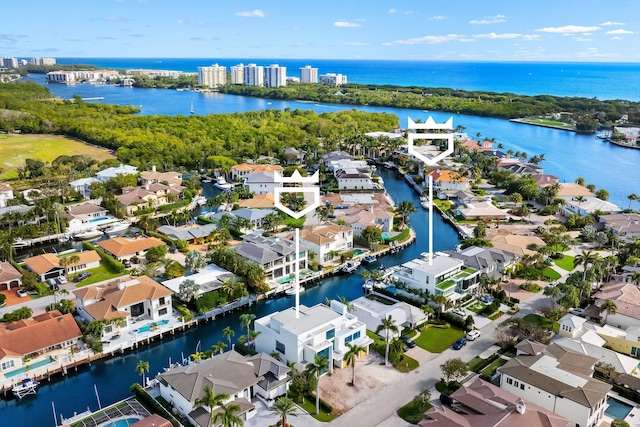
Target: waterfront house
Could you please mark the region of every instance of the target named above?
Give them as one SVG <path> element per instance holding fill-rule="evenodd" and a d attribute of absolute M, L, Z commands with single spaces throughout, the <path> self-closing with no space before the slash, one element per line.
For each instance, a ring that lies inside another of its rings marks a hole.
<path fill-rule="evenodd" d="M 332 224 L 319 224 L 304 227 L 300 232 L 300 242 L 312 252 L 316 254 L 316 258 L 322 263 L 329 262 L 340 254 L 353 249 L 353 230 L 351 227 Z M 287 233 L 286 238 L 293 238 L 293 234 Z"/>
<path fill-rule="evenodd" d="M 243 186 L 247 188 L 248 191 L 257 194 L 274 194 L 274 189 L 277 187 L 281 187 L 282 183 L 275 183 L 274 173 L 270 172 L 256 172 L 248 174 L 243 177 Z"/>
<path fill-rule="evenodd" d="M 504 211 L 496 207 L 489 201 L 485 199 L 485 200 L 477 202 L 466 202 L 463 204 L 456 205 L 455 211 L 456 215 L 460 215 L 466 220 L 503 220 L 507 218 L 507 213 Z"/>
<path fill-rule="evenodd" d="M 425 418 L 417 424 L 423 427 L 460 427 L 464 426 L 483 427 L 511 427 L 515 426 L 538 427 L 572 427 L 572 422 L 548 409 L 533 403 L 481 379 L 477 379 L 470 384 L 461 387 L 449 396 L 453 401 L 451 406 L 434 406 L 425 413 Z"/>
<path fill-rule="evenodd" d="M 476 152 L 489 152 L 493 151 L 493 142 L 487 139 L 479 141 L 472 139 L 459 139 L 458 144 L 463 147 L 469 151 Z"/>
<path fill-rule="evenodd" d="M 618 214 L 622 212 L 622 209 L 618 206 L 608 201 L 602 200 L 593 196 L 564 196 L 562 197 L 566 202 L 561 211 L 563 215 L 567 216 L 571 214 L 577 214 L 583 216 L 598 212 L 613 214 Z"/>
<path fill-rule="evenodd" d="M 277 214 L 277 211 L 273 209 L 240 208 L 229 212 L 225 211 L 217 212 L 215 214 L 208 216 L 211 220 L 220 221 L 223 217 L 228 216 L 235 220 L 236 216 L 248 220 L 252 229 L 258 229 L 262 227 L 265 216 L 266 217 L 270 214 Z"/>
<path fill-rule="evenodd" d="M 14 199 L 13 190 L 10 183 L 8 182 L 1 182 L 0 185 L 0 208 L 5 208 L 7 205 L 9 200 L 10 200 Z"/>
<path fill-rule="evenodd" d="M 153 247 L 165 245 L 165 244 L 162 240 L 152 237 L 133 239 L 129 239 L 122 237 L 117 237 L 97 242 L 97 245 L 119 261 L 133 258 L 134 256 L 143 257 L 149 249 Z"/>
<path fill-rule="evenodd" d="M 179 414 L 187 417 L 195 426 L 210 427 L 211 412 L 223 411 L 222 407 L 196 407 L 195 402 L 204 396 L 204 386 L 211 388 L 215 394 L 226 394 L 230 397 L 222 403 L 239 405 L 240 411 L 235 414 L 244 420 L 252 418 L 256 412 L 255 406 L 250 402 L 257 393 L 267 399 L 272 399 L 285 393 L 287 388 L 289 367 L 267 355 L 261 354 L 246 357 L 232 350 L 199 362 L 173 368 L 156 376 L 159 382 L 160 394 Z"/>
<path fill-rule="evenodd" d="M 105 320 L 109 322 L 118 318 L 123 318 L 126 324 L 119 329 L 126 331 L 134 322 L 148 320 L 154 322 L 170 318 L 172 314 L 172 291 L 147 276 L 123 277 L 108 283 L 95 286 L 89 286 L 73 291 L 76 301 L 76 308 L 79 316 L 88 322 L 95 320 Z M 112 332 L 116 325 L 110 324 L 105 328 L 104 333 Z"/>
<path fill-rule="evenodd" d="M 334 172 L 334 175 L 338 183 L 338 188 L 343 190 L 352 189 L 375 189 L 379 187 L 372 181 L 371 170 L 367 167 L 361 167 L 357 168 L 347 167 L 339 169 Z"/>
<path fill-rule="evenodd" d="M 135 187 L 122 187 L 122 195 L 117 195 L 116 198 L 124 209 L 125 209 L 127 216 L 134 216 L 136 211 L 140 209 L 153 208 L 172 203 L 178 200 L 184 187 L 178 185 L 170 186 L 158 183 L 151 183 L 143 186 Z"/>
<path fill-rule="evenodd" d="M 97 182 L 102 182 L 94 177 L 90 177 L 88 178 L 82 178 L 69 182 L 70 187 L 75 191 L 82 195 L 83 199 L 89 199 L 91 196 L 91 192 L 90 187 L 92 183 Z"/>
<path fill-rule="evenodd" d="M 275 205 L 274 204 L 274 194 L 261 194 L 255 195 L 249 199 L 239 200 L 237 204 L 242 208 L 259 209 L 273 209 Z"/>
<path fill-rule="evenodd" d="M 104 224 L 110 217 L 108 210 L 96 204 L 88 202 L 66 207 L 66 212 L 62 213 L 61 216 L 66 217 L 68 221 L 67 231 L 71 233 L 79 232 L 96 227 L 100 224 Z"/>
<path fill-rule="evenodd" d="M 298 318 L 294 307 L 265 316 L 255 320 L 254 330 L 258 333 L 255 343 L 256 350 L 270 354 L 274 351 L 280 354 L 282 359 L 295 364 L 296 369 L 303 370 L 309 362 L 313 362 L 316 355 L 326 357 L 330 362 L 330 371 L 334 365 L 342 368 L 346 366 L 344 356 L 348 350 L 346 343 L 353 343 L 365 347 L 368 355 L 369 345 L 374 341 L 366 335 L 366 325 L 353 314 L 348 312 L 346 305 L 334 300 L 329 307 L 321 303 L 311 307 L 300 305 Z"/>
<path fill-rule="evenodd" d="M 2 261 L 0 264 L 0 291 L 11 290 L 11 289 L 20 287 L 22 283 L 21 280 L 23 275 L 14 267 L 8 262 Z"/>
<path fill-rule="evenodd" d="M 231 180 L 238 182 L 242 182 L 247 175 L 254 173 L 267 173 L 273 175 L 274 172 L 282 173 L 284 169 L 282 166 L 275 164 L 254 164 L 242 163 L 231 167 Z"/>
<path fill-rule="evenodd" d="M 600 425 L 606 405 L 607 394 L 612 389 L 611 385 L 596 380 L 591 377 L 598 359 L 566 349 L 556 344 L 545 345 L 523 341 L 517 347 L 518 355 L 499 368 L 500 378 L 500 387 L 511 393 L 568 419 L 573 425 L 587 427 Z"/>
<path fill-rule="evenodd" d="M 369 226 L 374 226 L 378 228 L 384 233 L 388 233 L 392 231 L 393 227 L 393 223 L 394 213 L 380 207 L 371 205 L 367 208 L 351 208 L 343 215 L 337 215 L 338 218 L 343 220 L 346 224 L 352 228 L 355 236 L 360 236 L 363 230 Z"/>
<path fill-rule="evenodd" d="M 242 242 L 232 246 L 230 249 L 236 252 L 238 256 L 261 266 L 265 272 L 267 280 L 278 281 L 289 279 L 295 272 L 295 262 L 299 262 L 299 270 L 302 271 L 308 269 L 308 253 L 309 249 L 304 245 L 300 245 L 300 253 L 296 257 L 295 250 L 295 246 L 294 241 L 275 236 L 266 237 L 256 233 L 244 235 Z"/>
<path fill-rule="evenodd" d="M 183 240 L 190 243 L 201 242 L 208 238 L 214 233 L 217 228 L 217 224 L 203 224 L 203 225 L 175 227 L 170 225 L 165 225 L 161 226 L 156 230 L 157 232 L 165 235 L 172 240 Z"/>
<path fill-rule="evenodd" d="M 151 171 L 144 171 L 140 173 L 140 185 L 145 186 L 151 184 L 164 184 L 170 187 L 182 187 L 182 174 L 179 172 L 157 172 L 154 164 Z"/>
<path fill-rule="evenodd" d="M 288 166 L 289 165 L 298 165 L 304 162 L 305 151 L 294 149 L 296 148 L 285 148 L 283 156 Z"/>
<path fill-rule="evenodd" d="M 322 161 L 325 166 L 330 166 L 331 162 L 345 160 L 355 160 L 355 158 L 348 153 L 344 151 L 333 151 L 335 152 L 330 152 L 322 156 Z"/>
<path fill-rule="evenodd" d="M 532 255 L 537 253 L 527 248 L 533 245 L 540 247 L 547 245 L 543 240 L 536 236 L 525 236 L 510 234 L 511 235 L 497 236 L 490 240 L 494 247 L 503 251 L 512 253 L 520 257 L 526 255 Z"/>
<path fill-rule="evenodd" d="M 624 329 L 638 326 L 640 319 L 640 288 L 633 283 L 613 281 L 605 284 L 597 291 L 592 296 L 594 303 L 588 307 L 585 311 L 586 316 L 597 321 L 602 321 L 609 325 Z M 607 301 L 612 301 L 617 307 L 616 313 L 606 314 L 606 311 L 601 311 L 601 307 Z"/>
<path fill-rule="evenodd" d="M 604 229 L 610 232 L 617 237 L 624 240 L 631 241 L 640 237 L 640 214 L 634 213 L 618 213 L 620 214 L 604 215 L 599 215 L 599 222 L 604 225 Z"/>
<path fill-rule="evenodd" d="M 532 179 L 536 182 L 537 186 L 541 189 L 545 187 L 553 185 L 560 182 L 557 176 L 549 174 L 544 174 L 538 173 L 531 175 Z"/>
<path fill-rule="evenodd" d="M 134 175 L 138 173 L 137 167 L 128 165 L 119 165 L 121 166 L 107 168 L 96 173 L 96 179 L 104 183 L 113 178 L 115 178 L 120 175 Z"/>
<path fill-rule="evenodd" d="M 4 324 L 0 330 L 0 373 L 6 378 L 10 377 L 11 372 L 23 367 L 28 363 L 24 359 L 38 356 L 54 349 L 69 348 L 77 344 L 82 334 L 72 314 L 62 314 L 57 310 L 53 310 L 29 319 L 25 319 L 12 323 Z"/>
<path fill-rule="evenodd" d="M 100 257 L 98 253 L 92 249 L 88 251 L 76 252 L 60 257 L 52 253 L 48 253 L 27 258 L 24 261 L 26 268 L 37 274 L 40 280 L 53 279 L 73 273 L 77 273 L 86 270 L 100 267 Z M 61 258 L 77 256 L 79 260 L 63 268 L 60 262 Z"/>
<path fill-rule="evenodd" d="M 379 296 L 375 299 L 370 299 L 364 296 L 351 301 L 354 309 L 350 312 L 357 317 L 361 322 L 365 323 L 367 331 L 376 332 L 383 319 L 390 316 L 394 321 L 395 325 L 402 328 L 414 328 L 425 322 L 428 319 L 423 310 L 406 303 L 389 299 L 385 296 Z M 386 302 L 380 302 L 381 300 Z"/>
<path fill-rule="evenodd" d="M 527 175 L 544 174 L 544 169 L 540 166 L 536 164 L 517 162 L 519 163 L 501 164 L 500 169 L 513 171 L 517 175 Z M 501 163 L 505 161 L 502 159 Z"/>
<path fill-rule="evenodd" d="M 419 258 L 403 263 L 393 276 L 394 279 L 411 288 L 423 291 L 427 291 L 432 295 L 442 295 L 452 300 L 457 300 L 463 295 L 470 292 L 477 287 L 479 283 L 480 271 L 466 266 L 463 261 L 442 252 L 435 252 L 431 261 L 427 252 Z"/>
<path fill-rule="evenodd" d="M 219 289 L 223 287 L 224 283 L 237 276 L 232 273 L 214 264 L 208 264 L 204 269 L 189 275 L 163 281 L 162 285 L 166 287 L 175 293 L 179 293 L 180 285 L 187 279 L 192 281 L 199 286 L 198 294 L 201 295 L 204 293 Z"/>
<path fill-rule="evenodd" d="M 513 253 L 496 248 L 490 247 L 483 247 L 471 246 L 459 252 L 455 251 L 445 251 L 445 253 L 454 258 L 462 260 L 465 266 L 475 269 L 488 276 L 496 278 L 501 278 L 505 270 L 513 265 L 520 258 Z"/>
<path fill-rule="evenodd" d="M 437 169 L 431 171 L 425 170 L 423 177 L 426 185 L 428 181 L 429 177 L 431 177 L 433 184 L 433 189 L 438 193 L 441 191 L 466 191 L 469 187 L 469 179 L 459 174 L 458 172 L 446 169 Z"/>

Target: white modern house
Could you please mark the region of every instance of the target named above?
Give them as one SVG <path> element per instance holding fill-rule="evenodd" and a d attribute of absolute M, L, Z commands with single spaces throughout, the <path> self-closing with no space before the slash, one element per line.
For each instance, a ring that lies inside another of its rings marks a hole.
<path fill-rule="evenodd" d="M 91 198 L 91 194 L 90 185 L 95 182 L 102 182 L 94 177 L 90 177 L 88 178 L 82 178 L 69 182 L 69 184 L 73 190 L 81 194 L 85 200 Z"/>
<path fill-rule="evenodd" d="M 352 313 L 361 321 L 366 325 L 367 330 L 375 332 L 384 318 L 391 317 L 396 325 L 401 328 L 407 327 L 412 328 L 425 322 L 427 318 L 423 310 L 404 302 L 394 302 L 389 300 L 389 304 L 383 303 L 378 300 L 368 298 L 364 296 L 352 301 L 353 307 Z"/>
<path fill-rule="evenodd" d="M 265 272 L 267 280 L 277 281 L 283 279 L 288 278 L 295 273 L 295 263 L 298 262 L 300 272 L 308 268 L 308 249 L 305 245 L 300 245 L 300 253 L 296 255 L 294 241 L 274 236 L 270 237 L 264 237 L 257 233 L 248 235 L 244 235 L 244 241 L 231 247 L 238 255 L 261 266 Z"/>
<path fill-rule="evenodd" d="M 445 253 L 435 252 L 431 261 L 426 253 L 421 257 L 402 264 L 400 269 L 394 273 L 394 278 L 410 287 L 428 292 L 432 295 L 442 295 L 453 300 L 457 299 L 477 287 L 479 282 L 480 271 L 466 266 L 462 260 L 454 258 Z"/>
<path fill-rule="evenodd" d="M 304 369 L 307 364 L 314 361 L 315 356 L 325 357 L 331 362 L 329 366 L 345 367 L 344 356 L 348 350 L 347 343 L 353 343 L 365 347 L 368 354 L 369 345 L 373 342 L 366 334 L 366 325 L 354 315 L 348 312 L 346 305 L 332 300 L 330 308 L 321 303 L 310 308 L 300 304 L 299 317 L 296 317 L 296 311 L 293 307 L 283 311 L 276 312 L 256 320 L 254 330 L 259 333 L 256 339 L 256 351 L 270 354 L 274 350 L 280 354 L 282 359 L 290 362 L 294 362 L 297 369 Z"/>
<path fill-rule="evenodd" d="M 8 182 L 4 182 L 0 183 L 0 208 L 3 208 L 7 206 L 7 202 L 12 199 L 13 199 L 13 188 L 12 188 L 10 183 Z"/>
<path fill-rule="evenodd" d="M 243 181 L 243 185 L 247 188 L 247 190 L 256 194 L 274 194 L 274 189 L 283 185 L 280 183 L 276 183 L 274 179 L 274 174 L 267 172 L 258 172 L 256 173 L 251 173 L 246 176 Z"/>
<path fill-rule="evenodd" d="M 597 359 L 554 344 L 547 346 L 525 340 L 517 345 L 518 355 L 499 368 L 500 378 L 500 387 L 511 393 L 568 419 L 577 427 L 590 427 L 599 426 L 602 421 L 606 405 L 607 394 L 612 389 L 611 385 L 591 378 Z"/>

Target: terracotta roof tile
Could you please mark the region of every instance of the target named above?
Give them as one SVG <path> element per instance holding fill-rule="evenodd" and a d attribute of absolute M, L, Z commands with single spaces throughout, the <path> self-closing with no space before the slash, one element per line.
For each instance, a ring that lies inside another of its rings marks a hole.
<path fill-rule="evenodd" d="M 53 311 L 51 316 L 40 321 L 33 321 L 18 328 L 0 331 L 0 348 L 4 350 L 16 353 L 22 355 L 27 355 L 58 344 L 81 337 L 81 332 L 71 314 L 62 315 L 59 311 Z"/>
<path fill-rule="evenodd" d="M 117 257 L 138 253 L 138 252 L 148 250 L 149 248 L 164 245 L 166 244 L 161 240 L 153 237 L 131 240 L 122 237 L 118 237 L 98 242 L 98 245 L 110 253 Z"/>

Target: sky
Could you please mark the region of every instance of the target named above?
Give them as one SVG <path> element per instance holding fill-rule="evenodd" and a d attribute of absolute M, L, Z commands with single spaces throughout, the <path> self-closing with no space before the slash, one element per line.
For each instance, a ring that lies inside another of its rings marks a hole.
<path fill-rule="evenodd" d="M 240 1 L 198 0 L 64 0 L 57 2 L 38 0 L 3 1 L 0 29 L 0 56 L 30 57 L 37 56 L 71 57 L 226 58 L 296 58 L 485 61 L 628 62 L 640 62 L 640 11 L 640 0 L 619 0 L 609 3 L 598 0 L 547 0 L 527 1 L 483 0 L 405 1 L 399 0 L 295 1 L 273 0 Z"/>

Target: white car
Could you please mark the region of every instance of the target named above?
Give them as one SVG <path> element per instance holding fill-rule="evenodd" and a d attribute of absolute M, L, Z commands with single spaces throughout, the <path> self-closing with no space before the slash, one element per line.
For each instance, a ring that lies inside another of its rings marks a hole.
<path fill-rule="evenodd" d="M 57 279 L 58 284 L 62 285 L 67 283 L 67 279 L 63 276 L 59 276 Z"/>
<path fill-rule="evenodd" d="M 467 340 L 472 341 L 479 337 L 481 334 L 482 333 L 478 330 L 472 330 L 467 333 L 466 338 Z"/>
<path fill-rule="evenodd" d="M 572 308 L 568 310 L 570 311 L 569 312 L 574 315 L 584 317 L 584 309 L 580 308 Z"/>
<path fill-rule="evenodd" d="M 17 295 L 22 298 L 28 296 L 28 294 L 24 289 L 20 289 L 17 291 Z"/>

